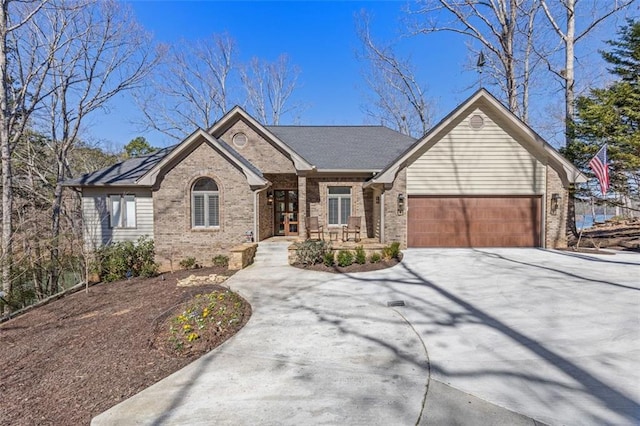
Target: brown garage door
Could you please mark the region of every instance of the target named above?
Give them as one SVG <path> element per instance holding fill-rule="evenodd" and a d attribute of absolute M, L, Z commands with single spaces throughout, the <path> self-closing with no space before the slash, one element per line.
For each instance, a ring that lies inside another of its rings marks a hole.
<path fill-rule="evenodd" d="M 485 197 L 448 197 L 410 196 L 408 203 L 408 246 L 413 247 L 535 247 L 540 246 L 541 212 L 541 196 Z"/>

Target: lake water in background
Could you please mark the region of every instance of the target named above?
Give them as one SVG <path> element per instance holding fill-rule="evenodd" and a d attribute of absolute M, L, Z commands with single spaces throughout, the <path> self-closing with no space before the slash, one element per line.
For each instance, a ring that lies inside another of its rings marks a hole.
<path fill-rule="evenodd" d="M 595 222 L 602 223 L 611 218 L 615 215 L 609 215 L 599 214 L 594 216 L 589 214 L 587 215 L 576 215 L 576 225 L 577 229 L 589 228 L 593 226 Z"/>

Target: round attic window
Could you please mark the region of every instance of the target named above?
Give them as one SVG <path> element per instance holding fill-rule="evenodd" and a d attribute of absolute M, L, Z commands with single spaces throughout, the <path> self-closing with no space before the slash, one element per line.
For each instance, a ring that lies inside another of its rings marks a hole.
<path fill-rule="evenodd" d="M 476 114 L 471 117 L 469 123 L 470 127 L 477 130 L 482 128 L 484 124 L 484 120 L 482 116 Z"/>
<path fill-rule="evenodd" d="M 234 135 L 232 139 L 233 143 L 236 147 L 241 148 L 245 146 L 247 144 L 248 140 L 248 139 L 245 133 L 239 132 Z"/>

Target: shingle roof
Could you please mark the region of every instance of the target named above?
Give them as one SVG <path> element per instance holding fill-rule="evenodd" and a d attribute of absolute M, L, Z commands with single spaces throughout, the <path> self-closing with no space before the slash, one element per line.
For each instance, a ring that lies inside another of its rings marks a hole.
<path fill-rule="evenodd" d="M 266 126 L 266 128 L 306 160 L 321 170 L 381 170 L 396 158 L 414 143 L 415 139 L 383 126 Z"/>
<path fill-rule="evenodd" d="M 381 170 L 414 143 L 415 139 L 382 126 L 269 126 L 266 128 L 297 153 L 320 170 Z M 147 155 L 123 161 L 106 168 L 63 182 L 67 186 L 133 185 L 179 145 L 174 145 Z M 236 159 L 261 178 L 263 173 L 228 144 L 220 139 L 216 140 Z"/>
<path fill-rule="evenodd" d="M 149 171 L 167 155 L 178 145 L 174 145 L 159 150 L 147 155 L 129 159 L 91 173 L 86 174 L 74 179 L 68 180 L 64 182 L 64 186 L 121 185 L 132 185 L 141 177 Z"/>

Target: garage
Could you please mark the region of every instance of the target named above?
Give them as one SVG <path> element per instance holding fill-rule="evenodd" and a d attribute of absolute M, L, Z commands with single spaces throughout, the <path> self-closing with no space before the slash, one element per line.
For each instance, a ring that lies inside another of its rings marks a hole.
<path fill-rule="evenodd" d="M 542 196 L 408 196 L 408 247 L 541 247 Z"/>

